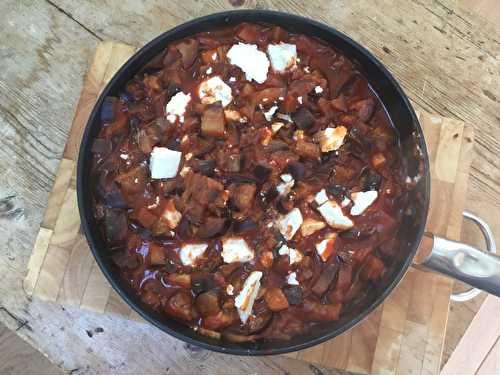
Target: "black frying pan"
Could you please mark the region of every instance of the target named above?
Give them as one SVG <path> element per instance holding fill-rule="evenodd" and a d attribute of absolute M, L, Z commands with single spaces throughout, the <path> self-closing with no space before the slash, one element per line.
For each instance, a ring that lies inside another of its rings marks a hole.
<path fill-rule="evenodd" d="M 244 10 L 214 14 L 193 20 L 164 33 L 146 45 L 130 59 L 115 75 L 101 94 L 91 114 L 82 139 L 77 169 L 77 192 L 82 226 L 96 260 L 111 285 L 124 300 L 145 319 L 169 334 L 186 342 L 219 352 L 243 355 L 258 355 L 279 354 L 304 349 L 337 336 L 355 325 L 381 304 L 402 278 L 413 261 L 424 232 L 429 203 L 430 181 L 428 157 L 421 128 L 408 99 L 397 82 L 382 64 L 369 52 L 347 36 L 328 26 L 306 18 L 279 12 L 256 10 Z M 213 339 L 199 334 L 187 326 L 153 310 L 143 303 L 115 274 L 111 260 L 105 254 L 105 244 L 92 214 L 90 177 L 91 159 L 90 147 L 100 128 L 100 109 L 105 97 L 116 96 L 128 81 L 147 63 L 157 55 L 171 42 L 201 32 L 237 24 L 243 22 L 260 22 L 278 25 L 290 31 L 318 37 L 331 44 L 355 62 L 383 103 L 394 126 L 399 133 L 404 156 L 410 169 L 409 174 L 415 174 L 415 150 L 419 148 L 424 170 L 416 189 L 411 192 L 411 204 L 399 234 L 404 240 L 398 256 L 381 281 L 369 294 L 341 316 L 340 321 L 316 325 L 310 333 L 284 342 L 260 341 L 249 343 L 235 343 Z M 496 288 L 500 284 L 497 279 Z"/>

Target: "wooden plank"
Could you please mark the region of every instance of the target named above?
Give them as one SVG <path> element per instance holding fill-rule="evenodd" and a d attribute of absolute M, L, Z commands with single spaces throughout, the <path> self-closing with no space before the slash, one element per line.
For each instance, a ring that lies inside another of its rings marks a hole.
<path fill-rule="evenodd" d="M 349 360 L 349 356 L 352 348 L 352 333 L 355 328 L 345 332 L 341 335 L 331 340 L 324 344 L 322 363 L 328 368 L 345 369 L 347 368 Z"/>
<path fill-rule="evenodd" d="M 48 229 L 54 229 L 62 205 L 66 190 L 70 182 L 71 177 L 75 168 L 75 162 L 66 158 L 62 158 L 54 182 L 54 184 L 48 198 L 47 206 L 41 226 Z"/>
<path fill-rule="evenodd" d="M 52 230 L 41 227 L 39 231 L 36 239 L 34 245 L 33 251 L 28 264 L 27 269 L 27 274 L 23 282 L 24 289 L 28 295 L 32 295 L 38 279 L 40 271 L 44 261 L 53 231 Z"/>
<path fill-rule="evenodd" d="M 101 313 L 104 312 L 106 307 L 111 290 L 111 287 L 105 278 L 98 266 L 97 263 L 93 263 L 91 272 L 88 281 L 86 285 L 81 304 L 82 308 Z"/>
<path fill-rule="evenodd" d="M 377 375 L 386 375 L 395 374 L 397 369 L 397 364 L 399 359 L 403 337 L 403 333 L 392 329 L 388 327 L 381 327 L 377 340 L 376 350 L 375 348 L 374 358 L 370 374 Z"/>
<path fill-rule="evenodd" d="M 478 375 L 485 375 L 500 374 L 500 337 L 498 337 L 495 343 L 485 359 L 476 373 Z"/>
<path fill-rule="evenodd" d="M 455 182 L 460 154 L 464 126 L 463 122 L 448 119 L 444 119 L 441 125 L 441 131 L 436 153 L 435 168 L 436 178 L 442 181 L 453 183 Z"/>
<path fill-rule="evenodd" d="M 369 374 L 371 369 L 375 352 L 380 323 L 382 312 L 382 307 L 380 306 L 375 310 L 352 331 L 351 349 L 346 370 L 357 373 L 365 374 Z"/>
<path fill-rule="evenodd" d="M 399 358 L 395 373 L 400 374 L 418 374 L 421 372 L 425 349 L 427 328 L 425 325 L 413 322 L 408 320 L 406 323 L 402 338 Z"/>
<path fill-rule="evenodd" d="M 498 344 L 498 339 L 500 336 L 500 319 L 497 318 L 500 310 L 500 298 L 492 296 L 488 296 L 474 318 L 448 361 L 441 371 L 441 375 L 454 375 L 459 373 L 468 374 L 476 374 L 494 346 Z M 498 372 L 491 372 L 487 373 L 483 372 L 485 374 L 497 374 Z"/>
<path fill-rule="evenodd" d="M 85 288 L 89 279 L 92 268 L 95 261 L 90 250 L 85 237 L 81 234 L 79 234 L 72 249 L 69 261 L 67 265 L 62 283 L 62 286 L 59 294 L 58 301 L 63 304 L 75 306 L 79 306 L 82 299 Z"/>
<path fill-rule="evenodd" d="M 72 246 L 79 229 L 80 223 L 76 200 L 76 191 L 72 189 L 68 189 L 65 194 L 63 203 L 55 225 L 54 231 L 51 237 L 46 255 L 43 263 L 35 290 L 35 294 L 41 298 L 46 300 L 55 301 L 57 297 L 68 261 L 70 257 Z"/>
<path fill-rule="evenodd" d="M 112 289 L 111 289 L 105 309 L 104 313 L 116 315 L 123 317 L 129 317 L 132 311 L 131 307 Z"/>

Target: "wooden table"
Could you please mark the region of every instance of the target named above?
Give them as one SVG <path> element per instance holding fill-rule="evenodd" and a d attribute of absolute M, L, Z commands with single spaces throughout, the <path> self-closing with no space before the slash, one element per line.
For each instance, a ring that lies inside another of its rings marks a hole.
<path fill-rule="evenodd" d="M 58 305 L 29 300 L 22 289 L 22 281 L 34 239 L 63 148 L 88 61 L 99 40 L 113 39 L 134 45 L 143 44 L 164 30 L 191 18 L 219 10 L 241 7 L 278 9 L 300 14 L 328 23 L 352 36 L 379 57 L 400 81 L 416 108 L 463 120 L 474 125 L 476 144 L 467 207 L 489 221 L 498 238 L 500 231 L 500 88 L 500 34 L 491 24 L 452 0 L 375 1 L 355 0 L 332 1 L 262 0 L 151 2 L 109 0 L 85 3 L 75 0 L 44 0 L 32 1 L 4 0 L 0 5 L 0 62 L 0 200 L 0 242 L 0 321 L 14 330 L 68 373 L 138 373 L 147 371 L 157 373 L 251 373 L 299 373 L 320 374 L 328 371 L 296 361 L 277 357 L 258 359 L 222 356 L 185 345 L 181 351 L 172 352 L 162 345 L 163 333 L 149 326 L 75 310 L 61 309 Z M 452 304 L 445 354 L 447 358 L 481 302 L 480 298 L 466 304 Z M 463 237 L 474 243 L 479 236 L 467 226 Z"/>

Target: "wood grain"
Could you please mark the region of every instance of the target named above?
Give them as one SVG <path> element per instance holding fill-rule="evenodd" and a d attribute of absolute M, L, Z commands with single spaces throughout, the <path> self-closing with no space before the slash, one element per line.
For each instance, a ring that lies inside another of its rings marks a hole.
<path fill-rule="evenodd" d="M 23 319 L 28 319 L 33 330 L 21 329 L 16 333 L 34 344 L 68 372 L 77 369 L 81 373 L 224 373 L 302 373 L 313 374 L 338 372 L 292 360 L 275 357 L 258 359 L 238 358 L 217 355 L 207 356 L 202 363 L 191 359 L 190 354 L 182 349 L 166 356 L 164 348 L 169 339 L 152 327 L 83 311 L 69 313 L 56 305 L 29 299 L 23 291 L 21 283 L 54 179 L 82 86 L 82 77 L 100 39 L 116 39 L 132 45 L 142 45 L 160 33 L 182 22 L 207 13 L 230 9 L 239 9 L 241 2 L 187 0 L 174 3 L 126 1 L 87 2 L 83 8 L 77 0 L 56 0 L 33 2 L 6 0 L 0 4 L 3 44 L 0 50 L 0 146 L 0 196 L 16 195 L 16 209 L 24 213 L 20 218 L 0 219 L 0 272 L 3 281 L 0 285 L 1 304 Z M 391 0 L 376 0 L 368 4 L 363 0 L 340 0 L 333 2 L 301 2 L 293 0 L 248 0 L 243 3 L 244 8 L 271 8 L 304 15 L 336 27 L 364 45 L 382 61 L 394 75 L 417 108 L 465 121 L 474 127 L 475 142 L 466 208 L 480 215 L 491 224 L 494 233 L 500 233 L 500 172 L 498 160 L 500 153 L 500 78 L 499 74 L 500 34 L 489 23 L 454 0 L 401 0 L 396 7 Z M 451 303 L 450 325 L 445 344 L 445 359 L 449 356 L 485 296 L 464 304 Z M 90 340 L 85 331 L 92 327 L 103 327 L 106 332 Z M 474 230 L 466 227 L 461 238 L 471 241 L 478 237 Z M 16 324 L 8 315 L 0 313 L 0 320 L 14 329 Z M 141 339 L 141 348 L 136 347 L 137 337 Z M 144 361 L 134 360 L 140 355 Z"/>

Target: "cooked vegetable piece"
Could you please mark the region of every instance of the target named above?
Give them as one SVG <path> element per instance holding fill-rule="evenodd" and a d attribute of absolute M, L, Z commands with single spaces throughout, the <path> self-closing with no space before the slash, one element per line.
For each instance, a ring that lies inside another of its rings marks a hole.
<path fill-rule="evenodd" d="M 211 290 L 200 294 L 196 299 L 196 306 L 201 315 L 204 316 L 216 315 L 220 312 L 219 298 L 218 294 L 213 290 Z"/>
<path fill-rule="evenodd" d="M 219 138 L 223 138 L 225 133 L 225 118 L 223 108 L 220 103 L 216 103 L 207 107 L 203 113 L 202 117 L 201 128 L 201 133 L 206 136 L 214 137 Z"/>
<path fill-rule="evenodd" d="M 294 113 L 292 117 L 293 120 L 299 129 L 307 130 L 307 129 L 311 128 L 316 120 L 314 116 L 308 109 L 304 107 L 300 107 L 297 112 Z"/>
<path fill-rule="evenodd" d="M 186 321 L 191 321 L 196 317 L 196 313 L 193 308 L 191 296 L 187 292 L 180 291 L 173 295 L 168 301 L 165 307 L 166 312 L 178 318 L 182 319 Z"/>
<path fill-rule="evenodd" d="M 270 310 L 275 311 L 280 311 L 285 309 L 289 307 L 288 301 L 285 295 L 280 288 L 270 288 L 266 293 L 264 298 Z"/>
<path fill-rule="evenodd" d="M 324 268 L 319 277 L 314 284 L 312 288 L 312 292 L 318 296 L 320 296 L 324 294 L 330 286 L 334 279 L 337 273 L 338 267 L 336 264 L 329 264 Z"/>

